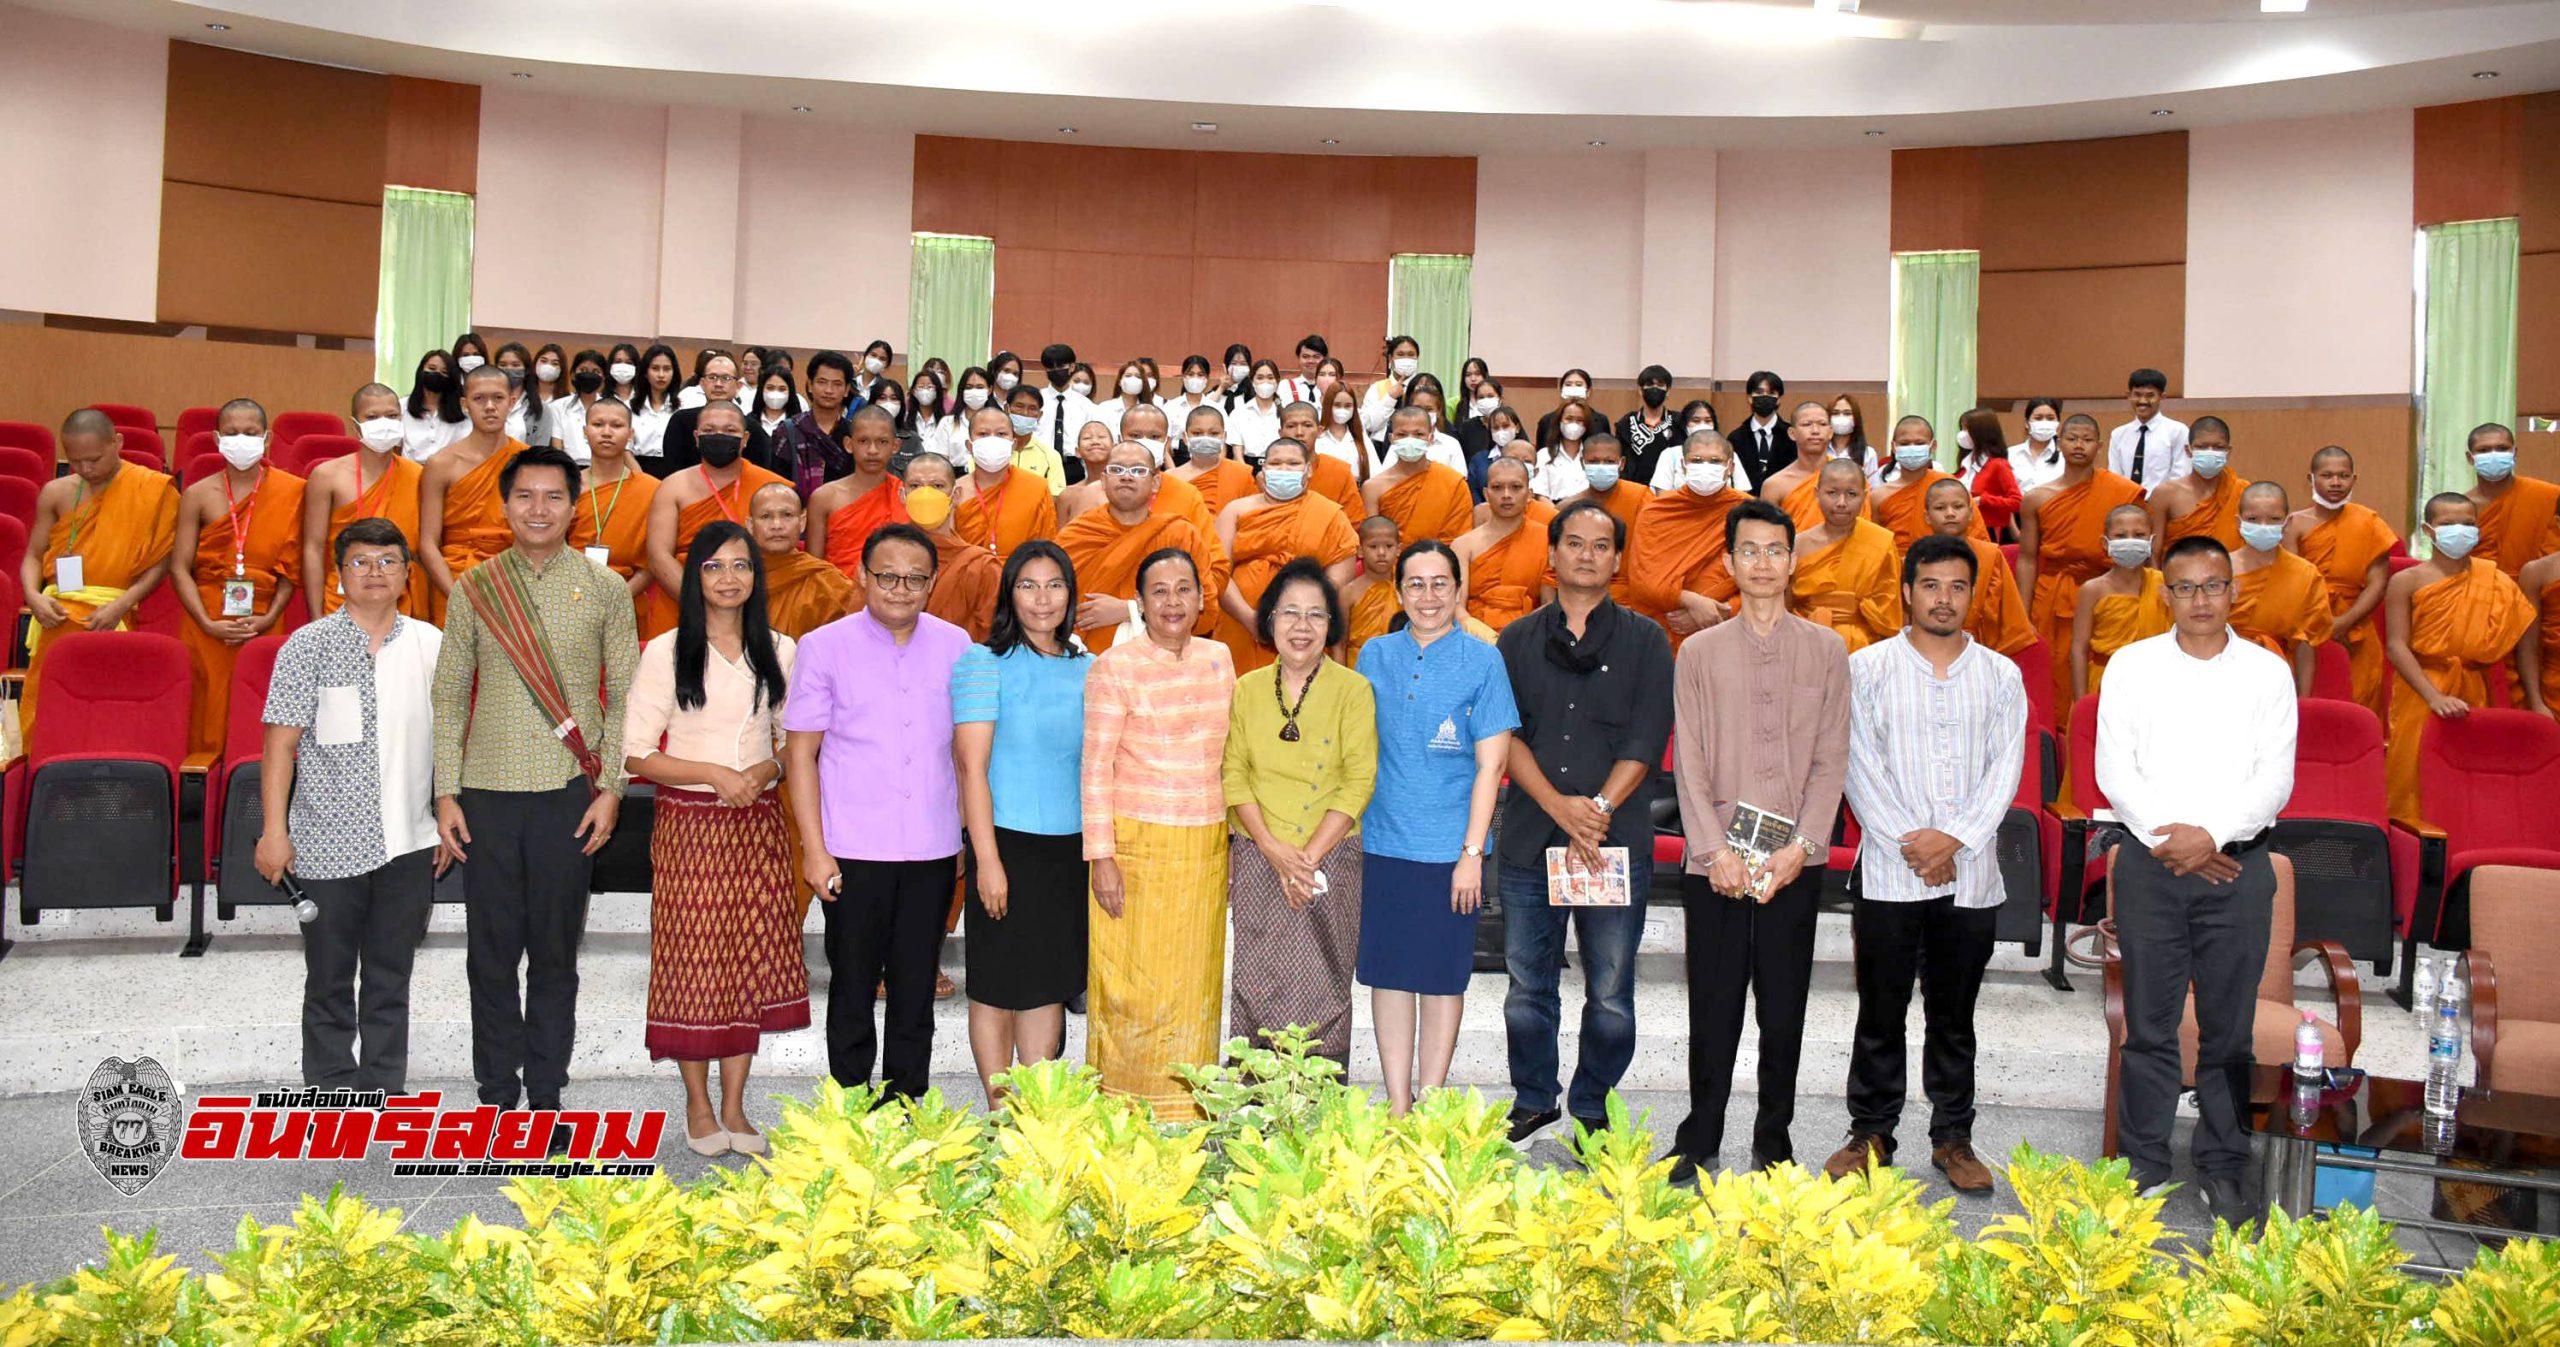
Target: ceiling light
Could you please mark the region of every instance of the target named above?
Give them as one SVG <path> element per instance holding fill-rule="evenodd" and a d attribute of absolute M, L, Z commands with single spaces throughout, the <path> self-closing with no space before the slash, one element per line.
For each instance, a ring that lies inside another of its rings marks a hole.
<path fill-rule="evenodd" d="M 1819 13 L 1839 13 L 1854 14 L 1859 11 L 1861 0 L 1814 0 L 1814 8 Z"/>
<path fill-rule="evenodd" d="M 1865 136 L 1870 137 L 1882 137 L 1886 135 L 1886 131 L 1879 129 L 1870 129 L 1864 132 Z"/>
<path fill-rule="evenodd" d="M 2301 13 L 2306 11 L 2309 0 L 2260 0 L 2260 9 L 2262 13 Z"/>
<path fill-rule="evenodd" d="M 2472 78 L 2476 80 L 2491 80 L 2499 77 L 2500 72 L 2493 70 L 2484 70 L 2473 73 Z"/>
<path fill-rule="evenodd" d="M 1061 126 L 1057 128 L 1058 134 L 1067 135 L 1073 135 L 1078 134 L 1078 128 L 1071 126 Z"/>
<path fill-rule="evenodd" d="M 2151 116 L 2156 117 L 2169 117 L 2175 115 L 2174 110 L 2166 108 L 2159 108 L 2151 111 Z"/>
<path fill-rule="evenodd" d="M 215 22 L 209 22 L 204 25 L 208 30 L 216 32 L 225 32 L 230 31 L 230 24 Z"/>
<path fill-rule="evenodd" d="M 1215 133 L 1220 129 L 1217 122 L 1195 121 L 1190 124 L 1191 130 L 1200 133 Z"/>
<path fill-rule="evenodd" d="M 534 77 L 531 73 L 522 71 L 509 72 L 513 78 L 521 80 L 532 80 Z"/>
<path fill-rule="evenodd" d="M 1324 138 L 1320 143 L 1327 146 L 1339 145 L 1340 141 L 1334 138 Z"/>
<path fill-rule="evenodd" d="M 791 110 L 796 113 L 806 114 L 812 111 L 811 107 L 807 105 L 793 105 Z"/>
<path fill-rule="evenodd" d="M 1591 147 L 1605 147 L 1607 144 L 1606 140 L 1595 139 L 1587 141 L 1587 145 Z"/>

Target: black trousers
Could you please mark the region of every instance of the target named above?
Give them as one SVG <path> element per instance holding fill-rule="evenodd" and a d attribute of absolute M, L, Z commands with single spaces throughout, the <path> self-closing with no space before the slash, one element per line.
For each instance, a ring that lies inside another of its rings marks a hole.
<path fill-rule="evenodd" d="M 2249 1161 L 2250 1145 L 2244 1123 L 2253 1053 L 2256 989 L 2265 968 L 2275 882 L 2269 852 L 2262 844 L 2241 855 L 2241 875 L 2228 885 L 2174 876 L 2142 846 L 2125 844 L 2116 854 L 2113 889 L 2126 1025 L 2118 1102 L 2118 1141 L 2137 1183 L 2147 1186 L 2169 1180 L 2172 1170 L 2170 1143 L 2181 1073 L 2179 1034 L 2188 989 L 2193 988 L 2199 1030 L 2195 1086 L 2200 1116 L 2193 1135 L 2194 1163 L 2203 1176 L 2238 1176 Z"/>
<path fill-rule="evenodd" d="M 1846 1089 L 1852 1132 L 1892 1137 L 1899 1123 L 1907 1092 L 1907 1018 L 1915 976 L 1920 984 L 1925 1016 L 1922 1079 L 1933 1110 L 1929 1132 L 1932 1144 L 1969 1139 L 1976 1112 L 1974 1007 L 1994 942 L 1997 908 L 1962 908 L 1949 896 L 1914 902 L 1859 899 L 1851 911 L 1858 1013 Z"/>
<path fill-rule="evenodd" d="M 1758 1107 L 1753 1136 L 1753 1157 L 1770 1161 L 1793 1159 L 1791 1128 L 1814 946 L 1817 909 L 1826 870 L 1813 865 L 1765 904 L 1718 895 L 1704 875 L 1683 875 L 1689 1005 L 1691 1112 L 1678 1129 L 1673 1148 L 1704 1167 L 1718 1164 L 1741 1032 L 1746 987 L 1751 992 L 1759 1034 Z"/>
<path fill-rule="evenodd" d="M 404 1092 L 410 1028 L 409 985 L 415 953 L 424 938 L 433 899 L 433 847 L 395 858 L 371 872 L 343 878 L 302 880 L 305 895 L 318 907 L 318 916 L 300 927 L 306 968 L 303 1014 L 302 1076 L 305 1086 Z"/>
<path fill-rule="evenodd" d="M 550 791 L 517 792 L 464 789 L 457 797 L 471 835 L 463 877 L 467 912 L 467 973 L 471 988 L 474 1071 L 480 1103 L 514 1107 L 522 1093 L 537 1110 L 558 1107 L 572 1057 L 579 978 L 576 956 L 587 913 L 591 864 L 575 831 L 593 796 L 583 777 Z"/>
<path fill-rule="evenodd" d="M 877 1055 L 886 1096 L 917 1096 L 929 1087 L 936 972 L 959 861 L 956 855 L 932 860 L 895 862 L 837 859 L 842 885 L 833 902 L 820 898 L 825 924 L 824 945 L 830 969 L 827 1017 L 829 1073 L 847 1088 L 868 1082 Z M 885 1031 L 875 1027 L 872 1007 L 876 988 L 886 983 Z"/>

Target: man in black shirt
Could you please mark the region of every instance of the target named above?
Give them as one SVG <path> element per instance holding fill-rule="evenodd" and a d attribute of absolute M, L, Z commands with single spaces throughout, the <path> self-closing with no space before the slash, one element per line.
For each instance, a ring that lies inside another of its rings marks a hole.
<path fill-rule="evenodd" d="M 1606 1099 L 1627 1068 L 1634 1050 L 1634 964 L 1652 872 L 1652 782 L 1671 730 L 1672 652 L 1661 626 L 1611 602 L 1608 589 L 1626 539 L 1624 523 L 1587 499 L 1561 510 L 1547 529 L 1558 598 L 1505 628 L 1499 640 L 1521 719 L 1507 763 L 1512 782 L 1500 819 L 1498 876 L 1511 984 L 1505 1009 L 1513 1100 L 1511 1138 L 1522 1145 L 1568 1110 L 1579 1124 L 1603 1126 Z M 1623 847 L 1630 903 L 1626 906 L 1551 907 L 1547 856 L 1560 848 L 1570 869 L 1598 869 Z M 1559 981 L 1568 915 L 1576 928 L 1586 986 L 1577 1067 L 1568 1096 L 1559 1100 Z"/>
<path fill-rule="evenodd" d="M 1791 428 L 1779 418 L 1779 406 L 1786 389 L 1783 379 L 1773 371 L 1761 370 L 1750 374 L 1747 385 L 1751 415 L 1734 428 L 1728 438 L 1737 459 L 1755 488 L 1766 481 L 1770 473 L 1794 460 L 1797 455 Z"/>
<path fill-rule="evenodd" d="M 695 445 L 696 429 L 703 407 L 679 409 L 670 418 L 664 434 L 662 455 L 655 459 L 642 458 L 637 461 L 663 479 L 698 463 L 701 457 Z M 735 359 L 725 353 L 712 355 L 705 361 L 699 385 L 707 404 L 734 400 L 740 383 Z M 746 442 L 742 457 L 757 466 L 790 475 L 788 469 L 776 464 L 773 446 L 757 415 L 744 415 Z"/>
<path fill-rule="evenodd" d="M 1686 428 L 1667 405 L 1674 378 L 1664 365 L 1655 364 L 1644 367 L 1637 379 L 1643 406 L 1622 416 L 1617 426 L 1617 436 L 1624 450 L 1624 480 L 1650 485 L 1661 454 L 1667 449 L 1675 451 L 1685 441 Z"/>

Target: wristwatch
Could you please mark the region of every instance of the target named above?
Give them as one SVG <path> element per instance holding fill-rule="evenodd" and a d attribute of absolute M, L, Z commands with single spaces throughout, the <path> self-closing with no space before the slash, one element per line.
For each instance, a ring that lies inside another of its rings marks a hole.
<path fill-rule="evenodd" d="M 1811 838 L 1800 834 L 1794 840 L 1796 845 L 1802 849 L 1808 862 L 1827 860 L 1828 848 L 1820 845 Z"/>
<path fill-rule="evenodd" d="M 1604 794 L 1595 793 L 1590 799 L 1593 804 L 1604 817 L 1612 816 L 1615 808 Z"/>
<path fill-rule="evenodd" d="M 1486 856 L 1486 849 L 1481 845 L 1470 844 L 1462 848 L 1462 857 L 1480 859 Z"/>

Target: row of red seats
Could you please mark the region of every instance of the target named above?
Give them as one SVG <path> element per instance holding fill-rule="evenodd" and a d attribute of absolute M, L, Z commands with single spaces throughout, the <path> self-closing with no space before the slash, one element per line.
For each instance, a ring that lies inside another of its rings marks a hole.
<path fill-rule="evenodd" d="M 166 472 L 172 461 L 156 421 L 147 410 L 118 404 L 97 404 L 91 409 L 106 412 L 123 435 L 125 458 Z M 350 429 L 344 419 L 333 412 L 287 411 L 273 415 L 269 449 L 281 461 L 284 454 L 301 440 L 315 436 L 345 437 Z M 0 421 L 0 446 L 28 450 L 49 466 L 58 459 L 58 445 L 52 428 L 34 422 Z M 183 451 L 179 461 L 190 461 L 199 453 L 213 453 L 217 408 L 187 408 L 178 419 L 176 437 Z"/>
<path fill-rule="evenodd" d="M 37 492 L 57 475 L 55 462 L 23 447 L 0 445 L 0 516 L 10 517 L 25 525 L 33 522 Z M 269 460 L 277 469 L 306 478 L 317 463 L 358 451 L 362 442 L 343 435 L 307 435 L 289 444 L 278 443 L 271 448 Z M 210 432 L 201 432 L 189 444 L 181 479 L 182 488 L 221 470 L 222 462 Z M 131 463 L 161 471 L 169 470 L 154 450 L 138 450 L 129 441 L 123 456 Z"/>

